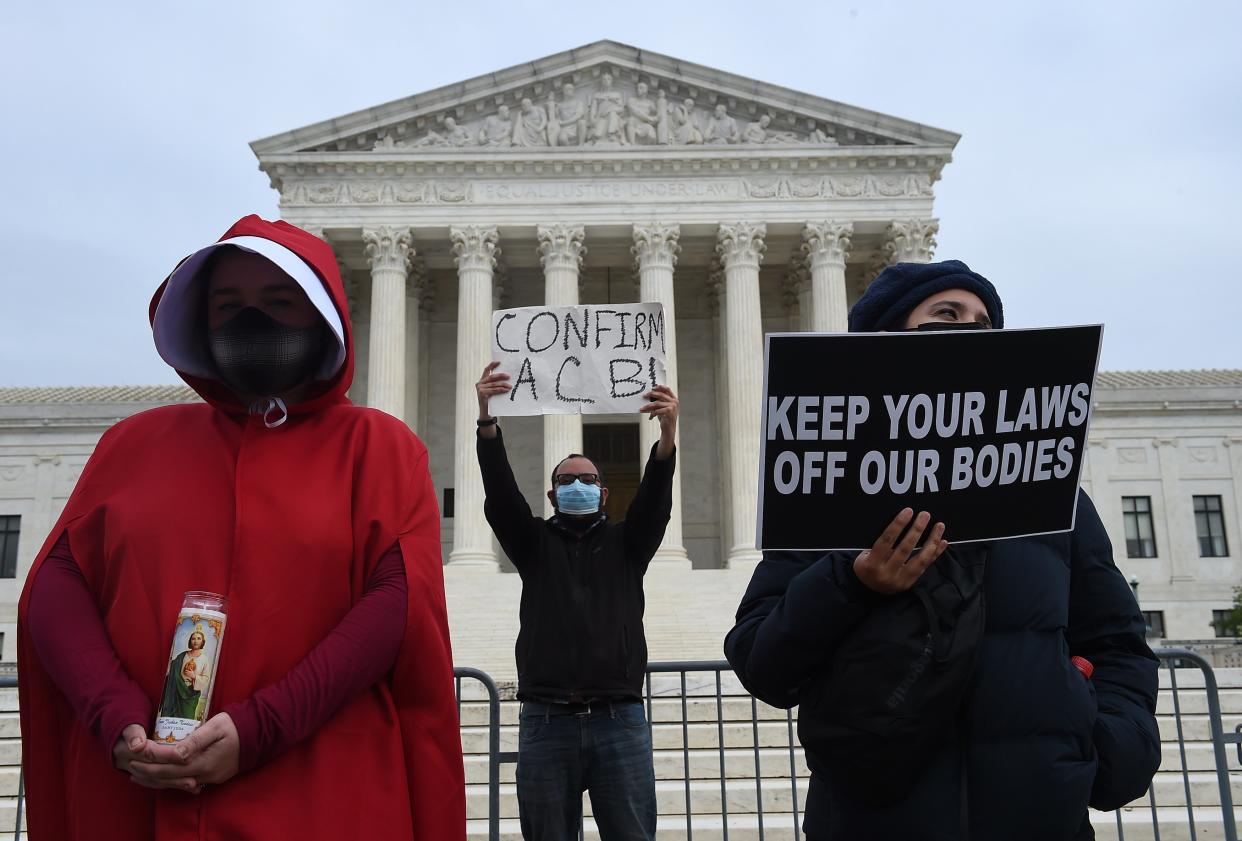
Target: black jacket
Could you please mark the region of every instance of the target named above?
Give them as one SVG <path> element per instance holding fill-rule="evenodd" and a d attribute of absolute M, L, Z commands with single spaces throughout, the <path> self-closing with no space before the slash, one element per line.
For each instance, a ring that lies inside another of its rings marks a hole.
<path fill-rule="evenodd" d="M 943 746 L 908 797 L 894 805 L 872 810 L 846 798 L 811 754 L 807 758 L 812 774 L 804 821 L 808 839 L 980 841 L 1068 841 L 1095 837 L 1087 819 L 1088 806 L 1110 810 L 1144 794 L 1160 762 L 1160 746 L 1155 717 L 1158 663 L 1144 639 L 1145 624 L 1130 588 L 1114 564 L 1108 537 L 1090 500 L 1080 492 L 1075 529 L 1068 533 L 991 542 L 988 546 L 985 592 L 986 626 L 978 662 L 959 717 L 958 732 L 947 735 Z M 727 657 L 745 686 L 758 697 L 781 708 L 798 704 L 800 688 L 848 643 L 849 632 L 876 597 L 853 576 L 851 555 L 770 552 L 757 567 L 725 643 Z M 1071 655 L 1085 656 L 1094 666 L 1093 678 L 1086 681 L 1070 662 Z"/>
<path fill-rule="evenodd" d="M 506 455 L 502 435 L 492 439 L 478 437 L 477 448 L 486 497 L 485 514 L 502 547 L 523 580 L 516 658 L 519 678 L 518 697 L 581 701 L 592 698 L 641 698 L 647 657 L 643 620 L 645 602 L 642 577 L 661 542 L 671 513 L 675 454 L 667 459 L 656 459 L 654 446 L 639 487 L 623 522 L 613 523 L 603 514 L 583 534 L 563 526 L 556 515 L 549 520 L 534 516 L 516 483 Z"/>

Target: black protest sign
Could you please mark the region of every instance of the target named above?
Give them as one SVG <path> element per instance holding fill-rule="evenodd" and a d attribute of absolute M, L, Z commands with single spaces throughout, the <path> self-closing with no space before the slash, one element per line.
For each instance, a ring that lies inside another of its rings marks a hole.
<path fill-rule="evenodd" d="M 603 414 L 636 412 L 648 402 L 643 395 L 665 381 L 666 335 L 663 306 L 658 303 L 639 303 L 549 307 L 527 307 L 494 311 L 492 318 L 492 356 L 500 365 L 497 370 L 510 375 L 511 391 L 489 399 L 489 413 L 498 416 L 553 414 Z"/>
<path fill-rule="evenodd" d="M 967 542 L 1072 530 L 1102 332 L 1101 325 L 1027 330 L 920 331 L 879 334 L 769 334 L 767 338 L 757 545 L 770 549 L 868 549 L 903 507 L 930 512 L 934 522 L 944 521 L 949 542 Z"/>

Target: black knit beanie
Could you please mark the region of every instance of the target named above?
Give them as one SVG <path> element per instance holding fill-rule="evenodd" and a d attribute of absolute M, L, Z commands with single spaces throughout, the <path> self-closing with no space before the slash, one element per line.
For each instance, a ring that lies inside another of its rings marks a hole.
<path fill-rule="evenodd" d="M 863 295 L 850 310 L 848 318 L 848 331 L 853 332 L 876 332 L 901 328 L 910 312 L 920 303 L 932 295 L 948 289 L 960 288 L 976 294 L 986 306 L 993 328 L 1003 328 L 1003 312 L 1001 300 L 993 284 L 960 261 L 948 260 L 934 263 L 897 263 L 884 269 L 867 288 Z"/>

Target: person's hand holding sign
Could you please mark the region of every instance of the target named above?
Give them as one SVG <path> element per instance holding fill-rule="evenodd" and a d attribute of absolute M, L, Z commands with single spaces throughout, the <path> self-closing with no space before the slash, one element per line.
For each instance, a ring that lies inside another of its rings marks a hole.
<path fill-rule="evenodd" d="M 935 523 L 918 554 L 912 554 L 931 519 L 927 512 L 920 512 L 916 517 L 912 509 L 906 507 L 893 520 L 870 549 L 860 553 L 853 563 L 854 573 L 862 584 L 875 592 L 891 595 L 910 589 L 924 572 L 948 547 L 948 542 L 942 539 L 945 529 L 944 523 Z"/>
<path fill-rule="evenodd" d="M 661 429 L 661 436 L 656 452 L 656 459 L 668 459 L 674 451 L 676 429 L 679 410 L 679 400 L 667 385 L 658 385 L 643 395 L 649 402 L 639 410 L 650 418 L 658 418 Z"/>
<path fill-rule="evenodd" d="M 489 401 L 491 397 L 509 392 L 512 387 L 508 382 L 510 375 L 505 373 L 498 373 L 495 369 L 502 363 L 496 360 L 487 365 L 483 371 L 481 378 L 476 384 L 476 390 L 479 406 L 479 421 L 484 422 L 493 420 L 488 408 Z M 486 438 L 493 438 L 497 435 L 495 423 L 479 426 L 479 434 Z"/>

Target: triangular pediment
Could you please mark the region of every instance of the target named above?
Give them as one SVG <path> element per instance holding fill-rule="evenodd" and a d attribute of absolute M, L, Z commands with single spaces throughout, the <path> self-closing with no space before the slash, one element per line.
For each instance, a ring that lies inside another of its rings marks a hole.
<path fill-rule="evenodd" d="M 480 155 L 562 153 L 578 148 L 637 150 L 647 147 L 754 147 L 822 149 L 828 147 L 915 147 L 951 150 L 960 136 L 949 132 L 612 42 L 604 41 L 298 129 L 251 143 L 258 157 L 327 153 L 419 155 L 434 159 L 476 157 Z"/>

